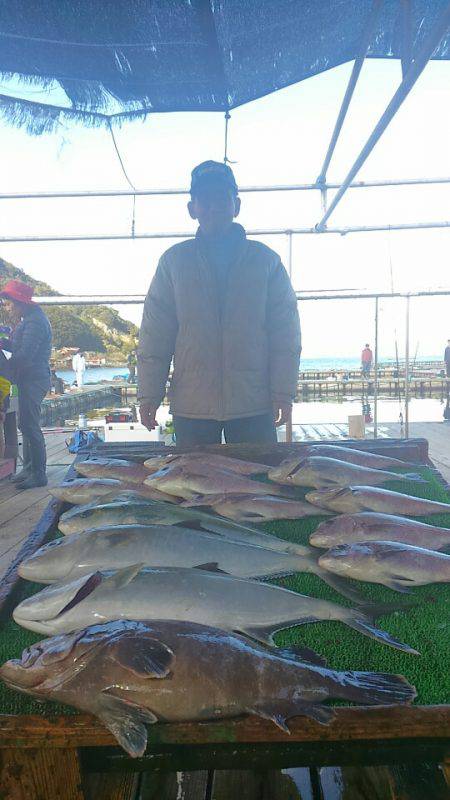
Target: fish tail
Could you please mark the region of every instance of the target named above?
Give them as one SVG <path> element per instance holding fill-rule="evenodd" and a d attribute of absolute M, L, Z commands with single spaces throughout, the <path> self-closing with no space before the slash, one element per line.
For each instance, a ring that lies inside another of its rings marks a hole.
<path fill-rule="evenodd" d="M 416 688 L 408 682 L 404 676 L 395 674 L 370 672 L 350 671 L 352 672 L 337 673 L 339 677 L 339 682 L 342 687 L 342 698 L 349 699 L 355 702 L 373 705 L 406 704 L 411 704 L 417 695 Z"/>
<path fill-rule="evenodd" d="M 367 617 L 362 614 L 356 614 L 353 609 L 354 613 L 341 620 L 346 624 L 361 633 L 382 643 L 406 653 L 419 655 L 419 652 L 407 644 L 401 642 L 386 631 L 379 628 Z"/>

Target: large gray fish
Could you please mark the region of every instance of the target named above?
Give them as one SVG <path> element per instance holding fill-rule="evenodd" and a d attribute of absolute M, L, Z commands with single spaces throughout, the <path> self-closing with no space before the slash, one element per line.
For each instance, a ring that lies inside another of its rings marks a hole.
<path fill-rule="evenodd" d="M 148 475 L 148 470 L 141 464 L 131 461 L 119 459 L 96 458 L 92 458 L 83 461 L 79 461 L 74 464 L 75 469 L 80 475 L 90 478 L 109 478 L 119 480 L 129 484 L 142 484 Z"/>
<path fill-rule="evenodd" d="M 56 498 L 62 501 L 77 505 L 84 505 L 97 502 L 103 498 L 107 498 L 111 499 L 121 494 L 128 489 L 132 489 L 145 497 L 172 503 L 176 502 L 176 498 L 172 495 L 167 494 L 161 491 L 144 486 L 138 487 L 134 484 L 127 484 L 119 480 L 103 478 L 103 479 L 78 478 L 64 482 L 58 486 L 49 488 L 49 493 Z"/>
<path fill-rule="evenodd" d="M 336 620 L 373 639 L 408 653 L 417 654 L 415 650 L 374 625 L 372 619 L 360 608 L 345 608 L 334 603 L 294 592 L 277 586 L 200 569 L 164 567 L 143 569 L 137 564 L 112 573 L 97 571 L 68 582 L 50 586 L 21 602 L 13 611 L 14 620 L 23 627 L 41 633 L 69 632 L 91 624 L 117 619 L 176 619 L 214 625 L 230 631 L 235 631 L 267 644 L 273 644 L 273 635 L 276 631 L 311 622 Z M 381 607 L 378 611 L 386 614 L 386 607 Z M 372 606 L 370 614 L 378 613 Z"/>
<path fill-rule="evenodd" d="M 380 488 L 369 486 L 358 485 L 353 487 L 320 489 L 306 493 L 307 501 L 323 508 L 342 513 L 350 513 L 362 511 L 373 511 L 396 515 L 415 516 L 427 516 L 433 514 L 450 513 L 450 504 L 420 498 Z"/>
<path fill-rule="evenodd" d="M 188 466 L 194 463 L 207 464 L 214 468 L 225 469 L 241 475 L 248 476 L 267 473 L 269 466 L 262 464 L 243 460 L 215 453 L 194 451 L 190 453 L 171 453 L 167 455 L 151 457 L 144 462 L 144 466 L 147 471 L 147 476 L 151 472 L 155 472 L 169 465 L 179 465 Z"/>
<path fill-rule="evenodd" d="M 321 456 L 335 458 L 342 461 L 346 461 L 361 466 L 371 467 L 375 469 L 406 468 L 417 467 L 418 465 L 392 457 L 340 445 L 317 444 L 306 447 L 307 456 Z M 286 460 L 286 464 L 292 460 Z"/>
<path fill-rule="evenodd" d="M 298 519 L 330 513 L 303 501 L 268 495 L 263 496 L 243 494 L 223 494 L 221 495 L 206 495 L 190 501 L 184 501 L 182 507 L 192 507 L 200 505 L 210 506 L 218 514 L 236 521 L 261 522 L 279 519 Z"/>
<path fill-rule="evenodd" d="M 227 536 L 175 526 L 149 525 L 123 525 L 101 529 L 93 529 L 55 540 L 43 546 L 20 564 L 19 573 L 22 578 L 42 583 L 52 583 L 85 574 L 97 569 L 117 569 L 139 563 L 145 566 L 160 566 L 193 567 L 205 564 L 214 564 L 228 574 L 247 577 L 258 577 L 299 572 L 313 573 L 353 600 L 355 592 L 317 565 L 317 555 L 310 548 L 283 541 L 263 533 L 255 532 L 256 544 L 248 544 L 248 540 L 236 539 L 236 534 Z M 277 550 L 269 548 L 276 546 Z"/>
<path fill-rule="evenodd" d="M 209 465 L 202 467 L 199 462 L 198 467 L 194 464 L 187 466 L 168 466 L 149 476 L 145 481 L 144 485 L 189 500 L 200 495 L 229 493 L 264 494 L 286 494 L 280 488 L 276 489 L 271 485 L 256 481 L 229 471 L 216 469 Z"/>
<path fill-rule="evenodd" d="M 383 470 L 360 466 L 336 459 L 318 456 L 308 456 L 292 463 L 291 471 L 277 467 L 271 469 L 268 474 L 270 480 L 301 486 L 321 488 L 331 486 L 350 486 L 355 484 L 372 485 L 379 485 L 389 481 L 402 479 L 423 483 L 427 483 L 421 476 L 413 473 L 407 473 L 399 474 Z M 282 478 L 276 477 L 283 474 Z"/>
<path fill-rule="evenodd" d="M 139 525 L 157 524 L 166 525 L 176 525 L 183 524 L 189 527 L 199 527 L 213 532 L 234 531 L 246 535 L 250 534 L 263 535 L 259 531 L 232 521 L 218 518 L 199 509 L 194 510 L 181 505 L 170 504 L 153 500 L 137 495 L 126 499 L 123 493 L 115 498 L 96 505 L 90 504 L 82 506 L 76 506 L 61 515 L 58 525 L 61 532 L 66 535 L 80 532 L 93 528 L 101 528 L 126 524 Z M 320 514 L 316 507 L 310 506 L 315 514 Z"/>
<path fill-rule="evenodd" d="M 319 558 L 319 563 L 325 568 L 341 576 L 381 584 L 398 591 L 408 591 L 409 588 L 434 583 L 450 583 L 450 555 L 398 542 L 380 541 L 370 541 L 339 545 L 330 549 Z"/>
<path fill-rule="evenodd" d="M 431 525 L 404 517 L 371 512 L 361 512 L 353 514 L 345 514 L 323 521 L 310 536 L 310 544 L 317 547 L 328 548 L 341 544 L 356 542 L 381 540 L 388 541 L 396 541 L 436 550 L 442 549 L 450 545 L 450 529 Z"/>
<path fill-rule="evenodd" d="M 1 667 L 0 676 L 9 687 L 43 699 L 53 699 L 96 715 L 131 757 L 144 755 L 147 743 L 146 723 L 192 721 L 227 718 L 249 713 L 270 720 L 289 733 L 288 720 L 295 716 L 308 716 L 325 725 L 333 718 L 334 710 L 321 704 L 332 697 L 365 705 L 410 704 L 417 692 L 402 676 L 370 672 L 338 672 L 327 669 L 320 658 L 314 663 L 302 660 L 294 651 L 269 650 L 229 632 L 188 622 L 167 621 L 156 622 L 115 621 L 104 625 L 96 625 L 71 635 L 46 639 L 24 650 L 21 659 L 10 660 Z"/>

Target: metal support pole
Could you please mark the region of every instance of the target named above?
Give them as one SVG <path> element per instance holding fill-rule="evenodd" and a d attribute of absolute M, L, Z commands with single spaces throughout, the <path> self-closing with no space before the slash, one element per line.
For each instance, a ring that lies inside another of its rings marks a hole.
<path fill-rule="evenodd" d="M 317 231 L 323 230 L 330 216 L 342 198 L 351 183 L 368 157 L 418 79 L 450 25 L 450 2 L 448 2 L 444 10 L 438 18 L 401 83 L 368 139 L 338 191 L 325 214 L 316 226 Z"/>
<path fill-rule="evenodd" d="M 293 255 L 293 238 L 292 231 L 287 231 L 288 243 L 288 272 L 290 280 L 292 281 Z M 290 417 L 286 423 L 286 442 L 292 443 L 293 438 L 292 419 L 292 413 Z"/>
<path fill-rule="evenodd" d="M 367 52 L 383 2 L 383 0 L 374 0 L 370 14 L 368 18 L 361 42 L 359 51 L 355 60 L 346 90 L 330 141 L 329 145 L 321 171 L 317 179 L 318 186 L 324 185 L 326 178 L 326 174 L 333 154 L 349 107 Z"/>
<path fill-rule="evenodd" d="M 405 438 L 409 439 L 409 401 L 410 387 L 409 383 L 410 377 L 410 366 L 409 362 L 410 356 L 409 350 L 410 338 L 410 298 L 409 294 L 406 298 L 406 328 L 405 351 Z"/>
<path fill-rule="evenodd" d="M 378 438 L 378 333 L 379 311 L 379 298 L 375 297 L 375 323 L 374 366 L 374 438 Z"/>

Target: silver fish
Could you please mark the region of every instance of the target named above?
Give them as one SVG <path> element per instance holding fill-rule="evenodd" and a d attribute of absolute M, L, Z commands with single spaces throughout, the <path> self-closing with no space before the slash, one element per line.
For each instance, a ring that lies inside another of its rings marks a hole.
<path fill-rule="evenodd" d="M 58 486 L 49 488 L 49 493 L 56 498 L 62 501 L 77 505 L 84 505 L 97 502 L 105 498 L 112 499 L 117 496 L 130 489 L 135 490 L 144 497 L 172 503 L 177 502 L 177 498 L 173 496 L 152 488 L 143 485 L 139 488 L 135 485 L 112 479 L 100 479 L 79 478 L 70 480 L 64 482 Z"/>
<path fill-rule="evenodd" d="M 391 480 L 408 480 L 421 483 L 427 483 L 421 476 L 411 473 L 405 473 L 399 474 L 383 470 L 364 467 L 330 458 L 318 456 L 309 456 L 299 460 L 295 460 L 290 471 L 281 466 L 271 469 L 268 474 L 269 479 L 275 481 L 279 480 L 284 483 L 293 485 L 319 488 L 331 486 L 350 486 L 355 484 L 374 485 L 379 485 Z M 276 477 L 283 474 L 282 478 Z"/>
<path fill-rule="evenodd" d="M 221 495 L 205 495 L 193 500 L 183 502 L 182 507 L 192 507 L 202 505 L 209 506 L 218 514 L 235 521 L 261 522 L 279 519 L 299 519 L 307 517 L 330 513 L 303 501 L 290 499 L 269 495 L 264 496 L 241 494 L 223 494 Z"/>
<path fill-rule="evenodd" d="M 289 732 L 288 721 L 293 716 L 308 716 L 326 725 L 335 714 L 332 709 L 321 704 L 328 699 L 337 698 L 362 704 L 410 704 L 416 695 L 415 689 L 402 676 L 368 672 L 337 672 L 326 668 L 323 660 L 305 661 L 292 650 L 269 650 L 229 632 L 188 622 L 139 622 L 126 620 L 94 626 L 70 635 L 46 639 L 24 650 L 21 659 L 8 661 L 0 668 L 0 677 L 9 687 L 43 699 L 53 699 L 96 715 L 131 757 L 144 755 L 147 743 L 146 723 L 192 721 L 227 718 L 249 713 L 272 721 L 283 730 Z"/>
<path fill-rule="evenodd" d="M 342 461 L 346 461 L 361 466 L 371 467 L 375 469 L 406 468 L 417 467 L 418 465 L 395 458 L 351 447 L 347 447 L 339 445 L 317 444 L 313 445 L 309 445 L 306 450 L 308 456 L 321 456 L 335 458 Z"/>
<path fill-rule="evenodd" d="M 230 493 L 265 494 L 283 494 L 281 488 L 277 489 L 272 485 L 262 483 L 237 474 L 230 471 L 218 470 L 208 465 L 203 466 L 193 464 L 188 467 L 182 466 L 166 467 L 148 477 L 143 484 L 188 500 L 197 497 L 198 495 Z"/>
<path fill-rule="evenodd" d="M 82 476 L 90 478 L 109 478 L 119 480 L 129 484 L 142 484 L 148 475 L 148 471 L 141 464 L 131 461 L 120 459 L 92 458 L 81 461 L 75 462 L 74 466 L 76 471 Z"/>
<path fill-rule="evenodd" d="M 352 600 L 356 592 L 317 565 L 317 555 L 309 548 L 291 543 L 287 543 L 263 533 L 255 532 L 258 544 L 250 544 L 239 539 L 233 534 L 228 538 L 222 535 L 175 526 L 147 525 L 122 525 L 103 529 L 93 529 L 52 541 L 39 549 L 20 564 L 19 573 L 22 578 L 42 583 L 52 583 L 85 574 L 97 569 L 117 569 L 139 563 L 146 566 L 164 566 L 193 567 L 204 564 L 212 564 L 229 574 L 247 577 L 257 577 L 298 572 L 314 573 Z M 267 546 L 261 546 L 261 541 L 268 542 Z M 278 550 L 270 549 L 272 545 L 277 546 Z"/>
<path fill-rule="evenodd" d="M 450 504 L 428 500 L 376 487 L 359 485 L 343 488 L 320 489 L 306 493 L 307 501 L 326 509 L 337 512 L 350 513 L 362 511 L 370 511 L 383 512 L 389 514 L 411 516 L 424 516 L 435 514 L 450 513 Z"/>
<path fill-rule="evenodd" d="M 206 452 L 199 452 L 195 451 L 190 453 L 172 453 L 162 456 L 155 456 L 146 460 L 143 465 L 147 470 L 147 476 L 149 471 L 153 473 L 169 465 L 175 465 L 190 466 L 194 464 L 210 465 L 214 468 L 225 469 L 241 475 L 248 476 L 267 473 L 269 466 L 259 463 L 251 462 L 214 453 Z"/>
<path fill-rule="evenodd" d="M 51 634 L 76 630 L 87 625 L 118 619 L 146 620 L 151 619 L 189 620 L 198 623 L 215 625 L 226 630 L 238 632 L 263 643 L 273 644 L 273 635 L 276 631 L 310 622 L 337 620 L 377 641 L 408 653 L 417 654 L 415 650 L 391 637 L 389 633 L 376 627 L 363 610 L 343 607 L 331 602 L 304 595 L 273 585 L 199 569 L 164 567 L 142 569 L 139 564 L 111 573 L 102 571 L 92 572 L 67 583 L 53 585 L 22 601 L 13 611 L 14 620 L 23 627 L 41 633 Z M 384 606 L 379 613 L 387 613 Z"/>
<path fill-rule="evenodd" d="M 149 499 L 139 495 L 133 497 L 134 493 L 130 493 L 128 499 L 124 494 L 102 503 L 77 506 L 62 514 L 58 524 L 59 530 L 65 535 L 81 532 L 93 528 L 102 528 L 126 524 L 137 525 L 159 524 L 164 525 L 172 525 L 183 524 L 189 527 L 197 527 L 217 533 L 236 531 L 242 535 L 254 534 L 263 536 L 258 530 L 227 520 L 218 518 L 213 515 L 199 509 L 194 510 L 180 505 L 170 504 Z M 314 513 L 320 513 L 314 506 Z"/>
<path fill-rule="evenodd" d="M 345 514 L 323 521 L 310 536 L 310 544 L 317 547 L 328 548 L 344 543 L 379 540 L 396 541 L 436 550 L 443 549 L 450 544 L 450 529 L 434 526 L 404 517 L 371 512 L 361 512 L 353 514 Z"/>
<path fill-rule="evenodd" d="M 330 549 L 319 558 L 319 563 L 325 568 L 339 575 L 364 581 L 381 584 L 398 591 L 405 591 L 414 586 L 420 586 L 432 583 L 450 583 L 450 555 L 398 542 L 380 541 L 370 541 L 339 545 Z"/>

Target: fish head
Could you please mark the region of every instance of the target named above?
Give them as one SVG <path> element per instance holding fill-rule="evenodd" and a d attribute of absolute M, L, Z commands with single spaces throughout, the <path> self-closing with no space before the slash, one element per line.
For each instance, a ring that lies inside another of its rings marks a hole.
<path fill-rule="evenodd" d="M 336 574 L 340 574 L 346 576 L 351 572 L 356 575 L 365 573 L 370 575 L 371 564 L 375 561 L 372 543 L 357 542 L 337 545 L 331 548 L 319 558 L 319 562 L 320 566 Z"/>
<path fill-rule="evenodd" d="M 56 690 L 78 673 L 84 669 L 86 665 L 106 643 L 128 629 L 139 634 L 139 628 L 146 629 L 140 622 L 115 621 L 108 623 L 94 626 L 68 634 L 62 634 L 45 639 L 25 649 L 19 659 L 12 659 L 0 666 L 0 678 L 11 688 L 44 697 Z M 85 690 L 90 688 L 88 682 Z"/>
<path fill-rule="evenodd" d="M 84 530 L 88 527 L 95 527 L 95 518 L 101 513 L 100 506 L 90 506 L 75 507 L 61 516 L 58 525 L 59 530 L 65 535 L 79 532 L 80 530 Z"/>
<path fill-rule="evenodd" d="M 140 563 L 114 571 L 96 571 L 71 580 L 52 585 L 23 600 L 13 611 L 13 620 L 22 627 L 41 633 L 52 634 L 61 631 L 68 631 L 75 630 L 80 627 L 80 617 L 83 613 L 80 607 L 86 599 L 90 611 L 95 610 L 94 618 L 99 619 L 98 608 L 100 597 L 113 597 L 118 590 L 132 582 L 141 571 L 144 564 Z"/>
<path fill-rule="evenodd" d="M 75 533 L 70 536 L 56 539 L 41 547 L 30 556 L 22 561 L 18 571 L 20 576 L 27 580 L 38 582 L 51 583 L 59 581 L 69 575 L 76 562 L 83 554 L 89 545 L 86 535 L 83 531 L 82 533 Z"/>
<path fill-rule="evenodd" d="M 344 499 L 352 493 L 351 487 L 343 487 L 335 486 L 331 487 L 322 488 L 311 491 L 306 494 L 306 499 L 310 502 L 317 505 L 330 504 L 338 500 Z"/>

